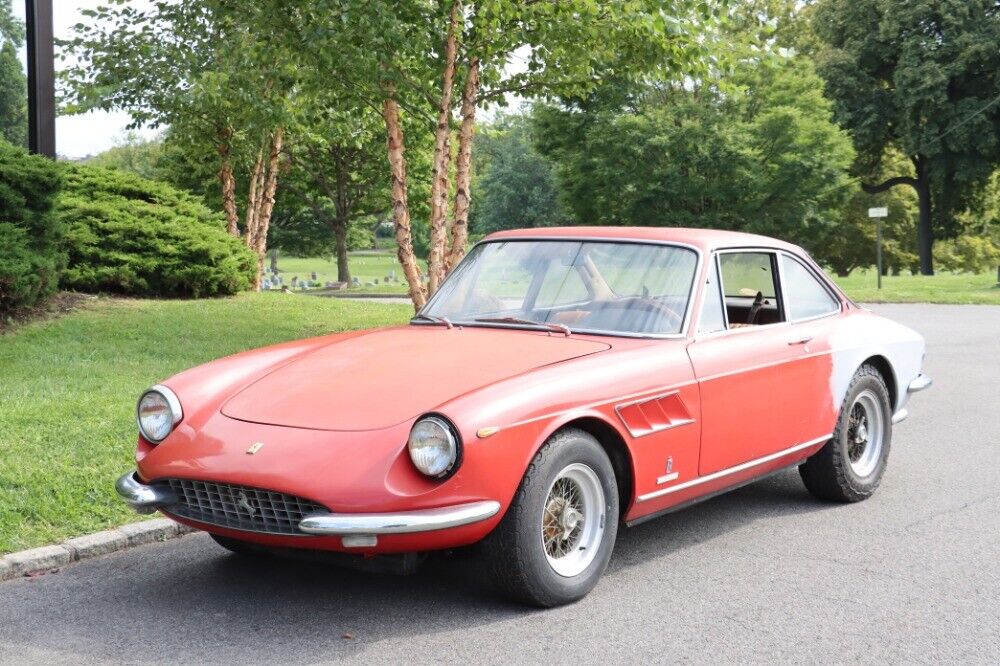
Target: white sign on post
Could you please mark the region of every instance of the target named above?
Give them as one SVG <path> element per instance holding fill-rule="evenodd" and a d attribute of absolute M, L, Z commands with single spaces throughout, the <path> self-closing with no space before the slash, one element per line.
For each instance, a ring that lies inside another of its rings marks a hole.
<path fill-rule="evenodd" d="M 888 216 L 888 207 L 876 207 L 874 208 L 869 208 L 868 215 L 872 218 L 884 218 Z"/>

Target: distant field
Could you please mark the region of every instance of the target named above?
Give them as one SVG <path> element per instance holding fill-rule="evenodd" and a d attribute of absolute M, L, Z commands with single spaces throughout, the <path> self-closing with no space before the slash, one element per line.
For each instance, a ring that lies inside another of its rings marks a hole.
<path fill-rule="evenodd" d="M 876 289 L 876 275 L 873 270 L 855 271 L 847 278 L 832 277 L 853 299 L 862 302 L 915 302 L 961 304 L 1000 304 L 1000 294 L 995 273 L 975 275 L 942 273 L 930 277 L 905 275 L 884 277 L 882 290 Z M 406 285 L 394 253 L 386 251 L 379 253 L 352 253 L 350 260 L 352 275 L 357 275 L 363 284 L 357 292 L 406 294 Z M 318 279 L 323 282 L 336 280 L 336 264 L 328 258 L 280 258 L 279 267 L 287 285 L 293 276 L 308 278 L 311 271 L 316 271 Z M 394 269 L 400 282 L 388 285 L 383 285 L 383 279 Z M 380 279 L 378 287 L 364 287 L 365 282 L 372 282 L 376 278 Z"/>
<path fill-rule="evenodd" d="M 361 285 L 356 291 L 368 293 L 394 293 L 405 294 L 407 290 L 404 278 L 395 253 L 390 251 L 380 252 L 368 252 L 352 253 L 349 260 L 351 275 L 359 278 Z M 328 257 L 301 258 L 297 257 L 279 257 L 278 267 L 285 285 L 289 285 L 293 276 L 302 279 L 311 279 L 311 273 L 315 271 L 320 282 L 337 281 L 337 270 L 336 261 Z M 384 279 L 394 271 L 399 282 L 386 285 Z M 378 286 L 366 286 L 366 283 L 373 282 L 378 279 Z M 422 261 L 421 268 L 427 270 Z"/>
<path fill-rule="evenodd" d="M 854 271 L 848 278 L 833 278 L 853 299 L 862 302 L 902 303 L 909 302 L 959 304 L 1000 304 L 1000 290 L 997 286 L 997 273 L 973 275 L 942 273 L 931 276 L 917 276 L 905 275 L 884 277 L 882 290 L 876 289 L 877 275 L 875 271 Z"/>

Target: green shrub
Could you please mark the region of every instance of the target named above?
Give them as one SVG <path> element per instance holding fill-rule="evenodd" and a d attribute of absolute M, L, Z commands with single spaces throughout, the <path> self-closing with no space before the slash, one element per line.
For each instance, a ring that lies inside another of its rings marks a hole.
<path fill-rule="evenodd" d="M 54 199 L 60 185 L 60 171 L 56 162 L 30 154 L 0 139 L 0 317 L 5 318 L 15 311 L 33 306 L 53 293 L 57 287 L 63 260 L 59 246 L 61 229 L 58 219 L 52 213 Z"/>
<path fill-rule="evenodd" d="M 164 184 L 119 171 L 83 165 L 67 166 L 64 190 L 58 201 L 57 214 L 65 224 L 68 265 L 61 284 L 66 288 L 89 292 L 113 292 L 138 296 L 197 297 L 233 294 L 250 288 L 255 272 L 255 257 L 240 240 L 229 235 L 222 220 L 191 195 Z"/>
<path fill-rule="evenodd" d="M 952 240 L 937 241 L 934 246 L 934 258 L 938 267 L 944 270 L 953 272 L 978 274 L 993 271 L 1000 263 L 1000 248 L 990 238 L 983 236 L 962 236 Z"/>

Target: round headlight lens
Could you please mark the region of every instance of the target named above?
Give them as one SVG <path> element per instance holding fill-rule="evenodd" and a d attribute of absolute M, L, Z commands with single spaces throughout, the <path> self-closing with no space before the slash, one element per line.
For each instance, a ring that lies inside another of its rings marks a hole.
<path fill-rule="evenodd" d="M 413 463 L 420 472 L 430 477 L 438 478 L 446 475 L 454 466 L 458 457 L 458 443 L 457 438 L 449 424 L 441 418 L 433 416 L 429 416 L 421 419 L 414 425 L 410 433 L 408 444 L 409 453 Z"/>
<path fill-rule="evenodd" d="M 176 396 L 167 388 L 158 386 L 145 392 L 141 397 L 137 406 L 137 421 L 142 436 L 151 443 L 158 443 L 167 437 L 181 418 L 180 403 Z"/>

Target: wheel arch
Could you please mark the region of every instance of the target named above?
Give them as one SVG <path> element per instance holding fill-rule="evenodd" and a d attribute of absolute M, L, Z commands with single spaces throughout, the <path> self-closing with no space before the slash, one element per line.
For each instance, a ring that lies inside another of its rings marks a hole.
<path fill-rule="evenodd" d="M 619 496 L 620 516 L 624 517 L 630 509 L 634 495 L 634 461 L 625 439 L 617 428 L 602 418 L 590 415 L 576 417 L 561 423 L 545 435 L 543 442 L 548 440 L 554 433 L 568 429 L 579 429 L 589 434 L 595 438 L 608 455 L 615 473 Z"/>
<path fill-rule="evenodd" d="M 892 364 L 885 356 L 877 354 L 867 358 L 859 365 L 859 369 L 865 365 L 870 365 L 876 369 L 882 377 L 888 390 L 891 408 L 893 410 L 897 409 L 898 389 L 896 377 Z"/>

